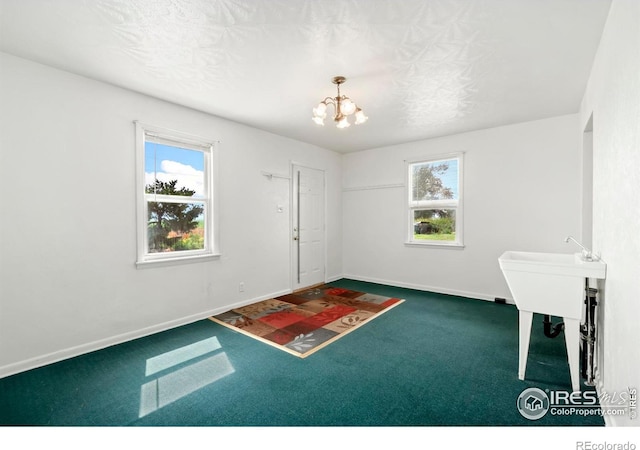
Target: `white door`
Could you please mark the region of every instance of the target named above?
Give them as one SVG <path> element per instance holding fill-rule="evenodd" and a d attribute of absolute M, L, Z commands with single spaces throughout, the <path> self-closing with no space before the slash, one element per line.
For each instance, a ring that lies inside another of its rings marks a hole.
<path fill-rule="evenodd" d="M 299 289 L 325 282 L 325 213 L 324 186 L 324 171 L 293 165 L 293 244 L 292 248 L 293 274 L 293 290 Z"/>

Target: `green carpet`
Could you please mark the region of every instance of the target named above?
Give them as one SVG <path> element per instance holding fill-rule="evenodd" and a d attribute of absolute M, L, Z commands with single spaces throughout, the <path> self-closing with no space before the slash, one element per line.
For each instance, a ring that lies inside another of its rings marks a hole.
<path fill-rule="evenodd" d="M 550 339 L 543 336 L 541 317 L 535 316 L 526 382 L 517 379 L 518 351 L 517 310 L 512 306 L 342 279 L 330 285 L 407 300 L 403 304 L 305 359 L 297 358 L 206 319 L 171 330 L 5 378 L 0 380 L 0 425 L 113 426 L 464 426 L 557 426 L 600 426 L 604 423 L 601 417 L 557 416 L 549 414 L 537 421 L 526 420 L 516 409 L 516 397 L 527 387 L 568 391 L 570 383 L 563 338 Z"/>

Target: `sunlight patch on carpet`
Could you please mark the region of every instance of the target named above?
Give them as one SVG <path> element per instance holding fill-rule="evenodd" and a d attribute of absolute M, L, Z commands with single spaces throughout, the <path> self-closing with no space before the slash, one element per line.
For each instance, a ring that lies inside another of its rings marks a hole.
<path fill-rule="evenodd" d="M 236 308 L 221 314 L 210 317 L 212 321 L 302 358 L 306 357 L 402 303 L 403 299 L 393 298 L 323 285 L 298 292 Z"/>
<path fill-rule="evenodd" d="M 186 396 L 235 372 L 231 363 L 216 337 L 212 337 L 162 354 L 148 359 L 146 363 L 146 378 L 150 380 L 141 385 L 139 416 L 141 418 L 162 408 Z"/>

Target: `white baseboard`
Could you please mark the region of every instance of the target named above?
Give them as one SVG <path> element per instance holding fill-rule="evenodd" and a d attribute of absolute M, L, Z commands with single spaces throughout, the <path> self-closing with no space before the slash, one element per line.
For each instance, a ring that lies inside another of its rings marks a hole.
<path fill-rule="evenodd" d="M 344 274 L 342 278 L 379 284 L 390 286 L 399 287 L 417 290 L 437 293 L 451 295 L 473 299 L 477 299 L 494 302 L 496 297 L 488 294 L 450 289 L 440 287 L 395 281 L 362 276 L 351 274 Z M 507 304 L 515 304 L 512 299 L 505 299 Z"/>
<path fill-rule="evenodd" d="M 23 372 L 102 349 L 188 324 L 228 311 L 228 310 L 271 298 L 291 293 L 290 289 L 246 300 L 233 304 L 192 315 L 125 333 L 83 344 L 65 349 L 42 355 L 0 367 L 0 378 Z"/>
<path fill-rule="evenodd" d="M 291 288 L 269 294 L 241 301 L 233 304 L 144 328 L 106 338 L 31 358 L 0 367 L 0 379 L 8 376 L 47 365 L 67 359 L 147 336 L 198 321 L 234 308 L 245 306 L 253 303 L 291 293 Z M 494 297 L 486 294 L 448 289 L 432 286 L 394 281 L 369 277 L 365 277 L 352 274 L 344 274 L 328 277 L 326 282 L 333 282 L 344 278 L 390 286 L 399 287 L 489 301 L 494 301 Z M 507 299 L 507 303 L 513 304 L 513 300 Z M 609 420 L 615 420 L 611 416 Z"/>
<path fill-rule="evenodd" d="M 269 294 L 240 301 L 230 305 L 227 305 L 221 308 L 217 308 L 220 310 L 212 314 L 205 316 L 209 317 L 212 315 L 216 315 L 228 311 L 232 309 L 241 307 L 249 305 L 254 303 L 292 293 L 292 289 L 286 289 Z"/>

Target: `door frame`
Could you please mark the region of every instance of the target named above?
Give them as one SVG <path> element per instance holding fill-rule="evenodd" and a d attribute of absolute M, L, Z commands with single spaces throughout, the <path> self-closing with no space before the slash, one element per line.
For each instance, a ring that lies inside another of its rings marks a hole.
<path fill-rule="evenodd" d="M 294 239 L 298 216 L 298 205 L 296 167 L 316 170 L 322 172 L 323 180 L 323 221 L 322 225 L 323 247 L 322 251 L 323 257 L 323 283 L 327 283 L 327 256 L 328 258 L 327 244 L 327 172 L 325 168 L 315 167 L 292 160 L 290 162 L 290 178 L 291 182 L 290 193 L 290 227 L 289 231 L 290 253 L 290 288 L 292 292 L 298 290 L 305 289 L 312 286 L 299 287 L 297 282 L 297 278 L 298 266 L 297 268 L 298 257 L 297 252 L 298 248 Z"/>

